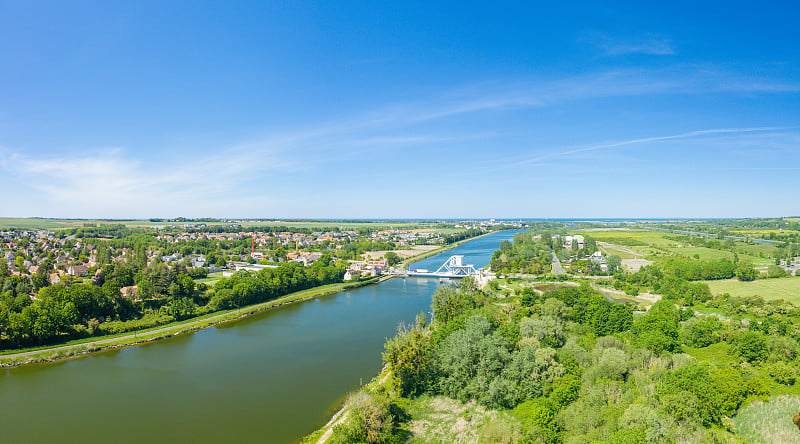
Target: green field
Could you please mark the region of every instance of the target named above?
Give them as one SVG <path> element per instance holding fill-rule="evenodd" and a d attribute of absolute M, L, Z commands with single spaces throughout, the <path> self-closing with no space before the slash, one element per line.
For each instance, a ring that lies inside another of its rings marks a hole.
<path fill-rule="evenodd" d="M 666 248 L 671 252 L 685 256 L 692 257 L 698 255 L 701 260 L 717 260 L 724 259 L 733 260 L 733 254 L 732 252 L 702 247 L 683 246 L 679 248 L 677 246 Z M 753 257 L 745 256 L 744 258 L 752 261 Z"/>
<path fill-rule="evenodd" d="M 760 296 L 766 300 L 770 300 L 781 299 L 795 303 L 800 305 L 800 277 L 785 277 L 787 278 L 767 279 L 760 279 L 749 282 L 744 282 L 732 279 L 731 280 L 705 281 L 714 295 L 728 293 L 733 296 Z"/>
<path fill-rule="evenodd" d="M 217 273 L 212 273 L 207 276 L 206 278 L 196 279 L 195 280 L 196 283 L 204 283 L 210 287 L 213 287 L 216 282 L 217 282 L 223 278 L 223 276 L 222 272 L 215 272 Z"/>
<path fill-rule="evenodd" d="M 629 229 L 620 229 L 616 230 L 584 230 L 574 233 L 586 236 L 591 236 L 597 240 L 628 247 L 632 245 L 651 245 L 657 247 L 664 247 L 677 245 L 677 243 L 664 237 L 670 234 L 647 230 Z"/>
<path fill-rule="evenodd" d="M 591 236 L 600 241 L 627 248 L 644 257 L 662 256 L 666 254 L 676 254 L 688 257 L 698 255 L 701 260 L 733 259 L 733 253 L 729 251 L 719 250 L 711 248 L 689 246 L 666 237 L 675 234 L 645 230 L 629 229 L 631 230 L 619 229 L 617 230 L 586 230 L 579 233 L 585 236 Z M 768 258 L 771 254 L 775 247 L 764 245 L 750 245 L 738 242 L 735 247 L 738 251 L 739 259 L 749 261 L 756 265 L 765 265 L 771 262 Z M 628 253 L 612 250 L 609 254 L 616 254 L 625 259 L 633 257 Z M 767 258 L 759 257 L 760 252 Z"/>
<path fill-rule="evenodd" d="M 447 234 L 462 232 L 463 228 L 440 228 L 437 223 L 410 221 L 332 221 L 250 221 L 236 222 L 244 228 L 259 226 L 283 226 L 293 228 L 299 228 L 320 229 L 327 228 L 351 230 L 356 230 L 360 228 L 383 229 L 432 229 Z M 59 219 L 19 218 L 0 218 L 0 229 L 12 228 L 27 229 L 43 229 L 52 230 L 81 227 L 87 224 L 105 225 L 109 224 L 122 225 L 130 227 L 173 226 L 191 225 L 197 223 L 203 223 L 209 226 L 231 225 L 231 222 L 152 222 L 148 220 L 93 220 Z"/>

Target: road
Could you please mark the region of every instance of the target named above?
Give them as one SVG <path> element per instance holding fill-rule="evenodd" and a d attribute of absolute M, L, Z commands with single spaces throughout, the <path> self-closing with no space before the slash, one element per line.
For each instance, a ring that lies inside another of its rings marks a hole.
<path fill-rule="evenodd" d="M 553 259 L 552 264 L 552 270 L 554 275 L 564 275 L 565 273 L 560 261 L 554 252 L 551 250 L 552 255 Z"/>
<path fill-rule="evenodd" d="M 0 355 L 0 359 L 22 357 L 48 352 L 53 352 L 95 345 L 100 345 L 112 343 L 138 337 L 140 335 L 148 335 L 160 333 L 180 328 L 184 328 L 220 319 L 232 314 L 232 312 L 225 313 L 181 324 L 154 330 L 140 331 L 129 335 L 100 340 L 78 344 L 38 350 L 5 355 Z M 319 287 L 291 294 L 281 298 L 247 307 L 241 309 L 248 311 L 257 310 L 261 308 L 279 303 L 288 299 L 319 291 Z M 331 291 L 338 290 L 350 284 L 342 284 L 338 287 L 333 287 L 326 289 Z"/>

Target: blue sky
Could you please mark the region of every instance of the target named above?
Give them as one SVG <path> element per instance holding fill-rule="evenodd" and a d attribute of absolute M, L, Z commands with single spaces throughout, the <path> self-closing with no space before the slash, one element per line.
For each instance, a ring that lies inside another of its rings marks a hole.
<path fill-rule="evenodd" d="M 800 215 L 800 28 L 796 23 L 800 8 L 791 2 L 664 2 L 655 8 L 647 2 L 574 2 L 564 6 L 529 2 L 195 2 L 0 2 L 0 186 L 4 190 L 0 216 L 140 218 L 144 217 L 391 218 L 554 217 L 755 217 Z"/>

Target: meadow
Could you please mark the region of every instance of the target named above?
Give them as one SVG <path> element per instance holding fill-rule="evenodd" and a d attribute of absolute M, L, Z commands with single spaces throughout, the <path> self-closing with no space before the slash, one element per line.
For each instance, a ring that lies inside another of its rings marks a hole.
<path fill-rule="evenodd" d="M 651 259 L 657 256 L 676 254 L 688 257 L 698 257 L 703 260 L 733 259 L 733 252 L 704 247 L 690 246 L 668 238 L 674 234 L 647 230 L 627 229 L 618 229 L 614 230 L 586 230 L 579 233 L 593 237 L 598 241 L 613 244 L 606 248 L 610 254 L 617 254 L 623 259 L 628 259 L 634 256 L 615 247 L 621 247 L 633 251 L 638 255 Z M 736 249 L 740 260 L 749 261 L 758 266 L 766 265 L 770 262 L 769 257 L 775 247 L 756 244 L 752 245 L 736 241 Z"/>
<path fill-rule="evenodd" d="M 800 412 L 800 396 L 785 395 L 774 397 L 767 401 L 754 403 L 743 409 L 734 417 L 736 433 L 750 444 L 791 444 L 800 442 L 800 431 L 792 421 L 792 416 Z"/>
<path fill-rule="evenodd" d="M 744 282 L 733 279 L 727 280 L 709 281 L 705 281 L 714 295 L 728 293 L 733 296 L 742 297 L 759 296 L 766 300 L 782 299 L 796 304 L 800 304 L 800 277 L 784 277 L 786 278 L 768 279 L 758 279 L 754 281 Z"/>

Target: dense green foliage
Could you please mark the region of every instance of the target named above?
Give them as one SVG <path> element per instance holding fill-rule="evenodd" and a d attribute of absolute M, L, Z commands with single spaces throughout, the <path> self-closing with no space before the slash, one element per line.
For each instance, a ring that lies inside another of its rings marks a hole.
<path fill-rule="evenodd" d="M 218 281 L 214 287 L 215 292 L 211 296 L 209 304 L 214 310 L 234 308 L 270 300 L 286 294 L 326 284 L 341 282 L 344 274 L 344 267 L 335 265 L 330 257 L 325 256 L 307 267 L 295 262 L 291 262 L 274 269 L 268 268 L 255 273 L 243 271 L 238 272 L 229 278 Z"/>
<path fill-rule="evenodd" d="M 732 297 L 675 297 L 654 303 L 646 313 L 634 313 L 631 307 L 609 301 L 586 284 L 552 289 L 541 295 L 524 288 L 519 297 L 496 299 L 480 290 L 450 287 L 441 287 L 433 298 L 436 315 L 430 327 L 419 324 L 387 342 L 387 356 L 402 343 L 407 359 L 395 352 L 392 359 L 386 360 L 405 396 L 413 397 L 422 393 L 443 395 L 466 402 L 474 400 L 488 408 L 508 411 L 518 422 L 516 426 L 492 427 L 490 433 L 498 442 L 603 443 L 732 442 L 731 418 L 748 400 L 764 398 L 782 387 L 794 389 L 797 378 L 797 343 L 794 336 L 800 334 L 800 310 L 790 304 Z M 701 315 L 692 309 L 717 310 L 718 316 Z M 687 351 L 691 356 L 707 354 L 713 358 L 693 359 L 680 352 Z M 691 300 L 691 307 L 679 303 Z M 653 276 L 653 269 L 644 273 Z"/>
<path fill-rule="evenodd" d="M 499 250 L 495 251 L 491 259 L 491 269 L 497 273 L 503 273 L 514 272 L 534 274 L 545 274 L 550 272 L 552 259 L 550 239 L 550 234 L 546 233 L 537 240 L 533 231 L 528 231 L 514 235 L 513 242 L 505 241 L 501 242 Z"/>
<path fill-rule="evenodd" d="M 171 267 L 164 264 L 139 269 L 125 265 L 106 265 L 95 278 L 84 283 L 47 286 L 41 289 L 36 299 L 29 297 L 30 287 L 26 280 L 18 276 L 3 276 L 0 297 L 0 347 L 13 348 L 51 343 L 94 335 L 115 334 L 164 324 L 219 310 L 233 308 L 270 300 L 289 293 L 313 287 L 342 281 L 344 266 L 336 266 L 329 257 L 325 256 L 308 267 L 295 262 L 285 264 L 275 269 L 265 269 L 258 273 L 239 272 L 230 278 L 218 281 L 213 292 L 205 293 L 195 283 L 191 276 L 194 272 L 178 264 Z M 140 301 L 120 296 L 120 288 L 137 284 Z"/>

